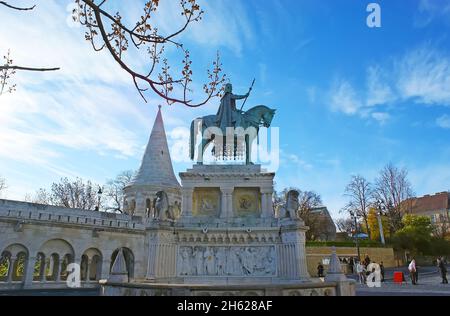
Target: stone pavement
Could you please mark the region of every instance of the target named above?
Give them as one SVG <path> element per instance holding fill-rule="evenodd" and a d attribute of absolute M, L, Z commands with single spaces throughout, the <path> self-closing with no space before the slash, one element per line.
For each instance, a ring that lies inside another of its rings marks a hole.
<path fill-rule="evenodd" d="M 422 273 L 419 272 L 419 281 L 417 285 L 412 285 L 408 274 L 405 273 L 406 282 L 402 284 L 395 284 L 390 276 L 391 276 L 393 271 L 388 271 L 386 281 L 382 283 L 380 288 L 370 288 L 366 285 L 357 283 L 356 288 L 356 295 L 359 296 L 450 296 L 450 284 L 441 284 L 442 279 L 441 278 L 435 267 L 422 267 Z M 404 270 L 402 269 L 394 269 L 397 271 Z M 351 277 L 355 279 L 355 275 Z"/>

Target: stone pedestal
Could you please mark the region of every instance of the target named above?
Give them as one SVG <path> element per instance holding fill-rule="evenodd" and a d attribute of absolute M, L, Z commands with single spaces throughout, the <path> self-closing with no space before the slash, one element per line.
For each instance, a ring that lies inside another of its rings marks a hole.
<path fill-rule="evenodd" d="M 191 169 L 179 175 L 182 181 L 182 215 L 177 221 L 152 221 L 148 223 L 147 230 L 149 253 L 147 280 L 159 283 L 208 284 L 236 285 L 241 284 L 260 284 L 301 283 L 308 280 L 304 245 L 306 228 L 302 220 L 292 219 L 280 220 L 274 216 L 272 201 L 274 174 L 265 172 L 257 165 L 196 165 Z"/>

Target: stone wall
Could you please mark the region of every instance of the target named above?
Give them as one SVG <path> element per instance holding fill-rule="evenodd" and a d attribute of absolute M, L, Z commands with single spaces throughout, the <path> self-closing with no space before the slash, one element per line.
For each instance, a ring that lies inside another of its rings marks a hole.
<path fill-rule="evenodd" d="M 130 267 L 130 278 L 144 278 L 147 259 L 147 249 L 145 245 L 145 230 L 140 218 L 134 218 L 128 215 L 112 214 L 74 209 L 69 209 L 14 201 L 0 200 L 0 254 L 7 256 L 11 272 L 16 269 L 17 261 L 25 257 L 24 272 L 10 274 L 0 282 L 0 289 L 25 288 L 63 288 L 67 286 L 64 280 L 64 268 L 67 263 L 77 263 L 85 267 L 85 274 L 92 278 L 86 277 L 86 283 L 96 283 L 99 279 L 108 278 L 112 260 L 118 249 L 126 248 Z M 42 268 L 38 276 L 34 271 L 35 264 L 38 260 L 45 263 L 42 267 L 50 265 L 55 272 L 50 278 Z"/>
<path fill-rule="evenodd" d="M 180 285 L 173 284 L 169 285 L 165 284 L 138 284 L 134 283 L 126 284 L 118 284 L 107 282 L 102 282 L 102 295 L 109 296 L 221 296 L 296 296 L 324 296 L 351 295 L 355 295 L 355 288 L 353 280 L 345 283 L 345 289 L 337 282 L 325 282 L 298 284 L 238 285 L 233 286 L 213 285 Z"/>
<path fill-rule="evenodd" d="M 361 247 L 360 250 L 361 257 L 365 257 L 366 253 L 370 257 L 371 261 L 379 262 L 383 261 L 385 267 L 397 267 L 397 263 L 394 256 L 394 252 L 392 248 L 379 248 Z M 307 261 L 308 271 L 311 276 L 317 276 L 317 268 L 318 262 L 322 262 L 322 259 L 329 258 L 332 251 L 332 247 L 306 247 L 306 255 Z M 337 254 L 340 258 L 353 257 L 357 257 L 357 249 L 354 247 L 336 247 Z M 342 267 L 344 272 L 347 272 L 347 268 L 344 264 Z M 325 265 L 325 272 L 327 268 Z"/>

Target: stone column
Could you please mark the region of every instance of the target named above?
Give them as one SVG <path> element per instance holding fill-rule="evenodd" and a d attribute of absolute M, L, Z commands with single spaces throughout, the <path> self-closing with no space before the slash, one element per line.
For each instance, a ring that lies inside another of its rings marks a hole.
<path fill-rule="evenodd" d="M 42 282 L 42 283 L 46 281 L 46 260 L 44 256 L 43 260 L 41 256 L 40 276 L 40 282 Z"/>
<path fill-rule="evenodd" d="M 62 264 L 64 260 L 63 259 L 59 259 L 56 263 L 58 263 L 54 267 L 56 270 L 56 282 L 61 282 L 61 276 Z"/>
<path fill-rule="evenodd" d="M 193 195 L 194 189 L 192 188 L 183 188 L 182 191 L 182 217 L 191 217 L 192 215 L 192 211 Z"/>
<path fill-rule="evenodd" d="M 14 271 L 14 267 L 17 259 L 17 257 L 13 257 L 11 256 L 9 261 L 10 263 L 8 269 L 7 283 L 12 283 L 13 279 L 12 281 Z"/>
<path fill-rule="evenodd" d="M 270 218 L 274 216 L 273 213 L 273 204 L 272 200 L 273 190 L 272 188 L 264 189 L 262 187 L 261 192 L 261 200 L 262 198 L 261 204 L 262 208 L 261 217 L 264 218 Z"/>
<path fill-rule="evenodd" d="M 91 267 L 92 263 L 92 259 L 90 258 L 88 258 L 87 263 L 86 279 L 86 282 L 90 282 Z"/>
<path fill-rule="evenodd" d="M 25 288 L 29 287 L 32 285 L 34 274 L 34 269 L 36 261 L 36 257 L 29 257 L 26 263 L 25 275 L 24 278 Z"/>
<path fill-rule="evenodd" d="M 222 194 L 221 201 L 221 207 L 220 218 L 229 218 L 234 216 L 233 209 L 232 196 L 234 189 L 235 188 L 225 188 L 221 187 L 220 189 Z"/>

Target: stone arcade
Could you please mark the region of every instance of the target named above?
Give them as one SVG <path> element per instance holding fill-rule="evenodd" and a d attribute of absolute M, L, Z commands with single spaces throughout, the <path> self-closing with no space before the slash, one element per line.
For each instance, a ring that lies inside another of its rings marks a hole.
<path fill-rule="evenodd" d="M 301 219 L 293 215 L 275 216 L 272 203 L 274 173 L 265 172 L 259 165 L 211 165 L 195 164 L 192 168 L 180 174 L 181 186 L 173 171 L 160 108 L 138 174 L 125 190 L 124 206 L 128 214 L 113 214 L 69 209 L 0 199 L 0 242 L 1 260 L 8 265 L 8 274 L 0 280 L 0 290 L 48 288 L 66 288 L 67 268 L 68 263 L 78 263 L 81 267 L 81 287 L 97 287 L 100 281 L 102 295 L 339 295 L 354 295 L 354 284 L 343 277 L 325 282 L 311 281 L 307 272 L 305 253 L 305 225 Z M 18 269 L 18 261 L 24 262 L 23 272 Z M 292 208 L 287 202 L 286 209 Z"/>

